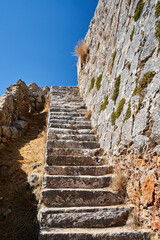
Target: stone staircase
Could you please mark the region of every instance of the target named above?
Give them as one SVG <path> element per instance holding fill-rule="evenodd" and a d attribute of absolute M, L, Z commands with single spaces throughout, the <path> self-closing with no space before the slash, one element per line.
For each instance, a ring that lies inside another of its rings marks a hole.
<path fill-rule="evenodd" d="M 123 204 L 122 199 L 117 192 L 109 188 L 110 183 L 114 177 L 112 166 L 104 165 L 103 157 L 98 156 L 100 145 L 96 140 L 92 130 L 90 120 L 86 120 L 84 117 L 86 109 L 82 99 L 79 95 L 78 87 L 52 87 L 51 92 L 51 101 L 49 115 L 48 133 L 47 140 L 46 160 L 44 169 L 44 173 L 42 193 L 42 206 L 39 212 L 40 229 L 39 240 L 92 240 L 90 239 L 99 240 L 150 240 L 150 234 L 147 230 L 139 229 L 134 229 L 125 225 L 133 206 Z"/>

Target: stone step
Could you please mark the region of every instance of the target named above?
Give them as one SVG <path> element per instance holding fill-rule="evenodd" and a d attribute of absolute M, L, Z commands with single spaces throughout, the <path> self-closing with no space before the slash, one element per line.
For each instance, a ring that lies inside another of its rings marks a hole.
<path fill-rule="evenodd" d="M 84 112 L 85 111 L 81 112 L 75 112 L 77 111 L 73 112 L 52 112 L 51 110 L 50 114 L 51 118 L 52 116 L 54 117 L 58 116 L 56 117 L 83 117 L 85 115 L 86 111 Z"/>
<path fill-rule="evenodd" d="M 64 124 L 67 125 L 72 125 L 72 126 L 76 125 L 80 126 L 79 125 L 85 126 L 87 129 L 88 127 L 91 128 L 91 124 L 90 121 L 88 121 L 80 120 L 82 121 L 78 120 L 80 121 L 75 120 L 61 119 L 51 119 L 50 117 L 50 121 L 49 124 L 56 124 L 60 125 L 60 126 Z"/>
<path fill-rule="evenodd" d="M 67 166 L 93 166 L 100 165 L 104 164 L 104 159 L 102 157 L 98 157 L 82 156 L 78 156 L 58 155 L 54 155 L 50 154 L 52 155 L 46 155 L 46 163 L 49 165 L 62 166 L 66 165 Z"/>
<path fill-rule="evenodd" d="M 81 129 L 91 129 L 91 125 L 89 124 L 87 124 L 87 122 L 84 124 L 68 124 L 56 123 L 52 123 L 50 120 L 48 126 L 48 127 L 52 128 L 56 128 L 69 129 L 74 129 L 72 130 Z"/>
<path fill-rule="evenodd" d="M 64 115 L 60 115 L 50 114 L 50 119 L 53 120 L 51 119 L 56 120 L 67 120 L 82 121 L 88 121 L 90 120 L 85 120 L 85 118 L 83 117 L 78 117 L 78 115 L 76 116 Z"/>
<path fill-rule="evenodd" d="M 113 191 L 109 189 L 65 189 L 61 188 L 63 189 L 43 189 L 42 192 L 42 202 L 48 207 L 67 207 L 94 206 L 107 206 L 116 205 L 122 203 L 123 201 L 122 197 L 120 197 L 116 191 Z"/>
<path fill-rule="evenodd" d="M 59 174 L 66 175 L 78 176 L 81 175 L 88 175 L 99 176 L 113 173 L 113 166 L 109 165 L 104 166 L 48 166 L 48 165 L 44 167 L 45 171 L 46 174 L 51 175 L 61 175 Z"/>
<path fill-rule="evenodd" d="M 53 175 L 44 175 L 43 180 L 43 188 L 55 188 L 53 189 L 60 188 L 73 188 L 90 189 L 94 188 L 95 189 L 100 188 L 104 188 L 109 186 L 112 181 L 114 177 L 114 175 L 95 176 L 77 176 Z"/>
<path fill-rule="evenodd" d="M 59 155 L 74 156 L 79 156 L 83 157 L 81 156 L 88 157 L 93 157 L 97 156 L 97 152 L 100 152 L 99 148 L 97 149 L 88 149 L 72 148 L 53 148 L 50 144 L 50 147 L 47 147 L 46 151 L 46 155 L 48 156 L 51 155 L 55 156 Z M 49 146 L 50 141 L 48 141 L 47 143 Z"/>
<path fill-rule="evenodd" d="M 85 114 L 86 113 L 86 109 L 84 108 L 77 108 L 79 107 L 75 108 L 67 108 L 59 107 L 55 107 L 51 105 L 50 108 L 50 112 L 61 112 L 76 113 L 80 113 Z"/>
<path fill-rule="evenodd" d="M 88 134 L 93 135 L 93 131 L 90 129 L 79 129 L 77 130 L 69 129 L 53 128 L 49 128 L 48 130 L 48 134 L 54 133 L 55 134 L 61 134 L 72 135 L 76 135 L 80 134 L 81 135 L 86 134 L 84 135 Z"/>
<path fill-rule="evenodd" d="M 67 140 L 82 141 L 94 141 L 96 140 L 94 135 L 93 134 L 91 135 L 89 134 L 77 135 L 61 134 L 55 134 L 54 132 L 54 128 L 52 132 L 50 131 L 48 134 L 48 140 Z"/>
<path fill-rule="evenodd" d="M 125 225 L 129 215 L 133 208 L 133 206 L 121 205 L 123 206 L 119 205 L 118 206 L 100 207 L 91 207 L 63 208 L 44 208 L 40 210 L 39 216 L 42 228 L 95 228 L 103 228 L 119 226 L 123 226 Z"/>
<path fill-rule="evenodd" d="M 51 141 L 47 141 L 47 147 L 50 148 L 78 148 L 83 149 L 81 148 L 86 149 L 84 148 L 92 149 L 99 148 L 100 146 L 100 145 L 98 142 L 94 141 L 82 141 L 66 140 L 53 140 Z"/>
<path fill-rule="evenodd" d="M 40 231 L 39 240 L 90 240 L 150 240 L 150 235 L 151 235 L 149 231 L 141 229 L 139 230 L 135 230 L 124 227 L 116 227 L 112 228 L 59 228 L 43 229 Z"/>

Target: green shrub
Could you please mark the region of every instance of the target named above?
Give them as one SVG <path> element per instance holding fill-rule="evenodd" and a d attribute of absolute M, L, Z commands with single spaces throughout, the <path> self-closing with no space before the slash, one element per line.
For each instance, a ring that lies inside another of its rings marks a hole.
<path fill-rule="evenodd" d="M 116 114 L 114 110 L 113 111 L 111 115 L 111 121 L 112 125 L 115 125 L 116 118 Z"/>
<path fill-rule="evenodd" d="M 115 83 L 114 90 L 112 98 L 116 104 L 116 100 L 118 96 L 119 92 L 119 89 L 121 77 L 120 74 L 116 79 Z"/>
<path fill-rule="evenodd" d="M 125 117 L 124 121 L 129 119 L 131 116 L 131 108 L 130 101 L 128 105 L 128 106 Z"/>
<path fill-rule="evenodd" d="M 101 105 L 100 110 L 100 112 L 105 110 L 105 109 L 109 102 L 108 99 L 108 95 L 107 95 L 104 101 Z"/>
<path fill-rule="evenodd" d="M 143 7 L 145 3 L 144 4 L 143 0 L 140 0 L 137 5 L 135 13 L 133 17 L 135 22 L 136 21 L 140 18 L 140 16 L 143 10 Z"/>
<path fill-rule="evenodd" d="M 91 86 L 90 84 L 89 93 L 94 87 L 95 81 L 95 77 L 93 77 L 91 81 Z"/>
<path fill-rule="evenodd" d="M 121 114 L 122 113 L 125 102 L 125 98 L 122 98 L 120 101 L 116 110 L 116 118 L 120 118 L 119 117 Z"/>
<path fill-rule="evenodd" d="M 135 30 L 133 29 L 130 35 L 130 41 L 132 41 L 134 33 Z"/>
<path fill-rule="evenodd" d="M 155 37 L 158 39 L 159 43 L 159 44 L 157 52 L 159 53 L 160 49 L 160 20 L 156 23 L 155 28 Z"/>
<path fill-rule="evenodd" d="M 154 71 L 150 71 L 146 73 L 145 73 L 137 86 L 136 86 L 134 90 L 133 95 L 140 94 L 143 89 L 145 89 L 152 80 L 156 73 Z"/>
<path fill-rule="evenodd" d="M 160 15 L 160 1 L 158 1 L 155 7 L 155 16 L 157 19 Z"/>
<path fill-rule="evenodd" d="M 96 81 L 96 85 L 98 91 L 99 90 L 101 86 L 102 74 L 100 74 Z"/>

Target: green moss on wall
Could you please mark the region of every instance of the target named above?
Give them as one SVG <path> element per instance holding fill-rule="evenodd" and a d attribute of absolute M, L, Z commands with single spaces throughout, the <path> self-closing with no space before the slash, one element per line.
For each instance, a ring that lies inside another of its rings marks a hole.
<path fill-rule="evenodd" d="M 136 30 L 133 29 L 130 35 L 130 41 L 132 41 L 134 35 L 134 31 Z"/>
<path fill-rule="evenodd" d="M 101 86 L 102 74 L 100 74 L 96 81 L 96 85 L 98 91 L 99 90 Z"/>
<path fill-rule="evenodd" d="M 135 88 L 133 94 L 133 95 L 140 94 L 143 89 L 145 89 L 152 80 L 156 73 L 154 71 L 150 71 L 146 73 L 145 73 L 141 79 L 139 83 Z"/>
<path fill-rule="evenodd" d="M 122 98 L 120 101 L 116 110 L 116 118 L 120 118 L 119 117 L 121 114 L 122 113 L 125 102 L 125 98 Z"/>
<path fill-rule="evenodd" d="M 159 43 L 158 50 L 157 51 L 159 54 L 160 50 L 160 20 L 156 23 L 155 28 L 155 37 L 158 39 Z"/>
<path fill-rule="evenodd" d="M 116 55 L 116 51 L 115 50 L 112 56 L 112 61 L 111 72 L 113 68 Z"/>
<path fill-rule="evenodd" d="M 95 77 L 93 77 L 91 81 L 91 86 L 90 84 L 89 92 L 91 92 L 91 91 L 94 87 L 95 81 Z"/>
<path fill-rule="evenodd" d="M 158 1 L 155 7 L 155 16 L 157 19 L 160 15 L 160 1 Z"/>
<path fill-rule="evenodd" d="M 115 125 L 116 118 L 116 114 L 114 110 L 113 111 L 111 115 L 111 121 L 112 125 Z"/>
<path fill-rule="evenodd" d="M 134 21 L 138 21 L 138 20 L 140 17 L 142 13 L 145 2 L 144 4 L 143 0 L 140 0 L 137 5 L 135 13 L 133 17 L 134 19 Z"/>
<path fill-rule="evenodd" d="M 116 104 L 116 100 L 118 96 L 119 92 L 119 89 L 121 77 L 120 74 L 116 79 L 115 83 L 114 90 L 112 98 Z"/>
<path fill-rule="evenodd" d="M 122 98 L 119 103 L 117 108 L 116 111 L 114 109 L 111 115 L 111 121 L 112 125 L 115 125 L 116 118 L 117 120 L 121 114 L 122 113 L 125 102 L 125 98 Z"/>
<path fill-rule="evenodd" d="M 97 47 L 97 51 L 98 51 L 100 46 L 100 42 L 98 42 Z"/>
<path fill-rule="evenodd" d="M 130 101 L 128 105 L 128 106 L 125 117 L 124 121 L 129 119 L 131 116 L 131 106 Z"/>
<path fill-rule="evenodd" d="M 108 99 L 108 95 L 107 95 L 104 101 L 101 105 L 100 110 L 100 112 L 105 110 L 105 109 L 109 102 Z"/>

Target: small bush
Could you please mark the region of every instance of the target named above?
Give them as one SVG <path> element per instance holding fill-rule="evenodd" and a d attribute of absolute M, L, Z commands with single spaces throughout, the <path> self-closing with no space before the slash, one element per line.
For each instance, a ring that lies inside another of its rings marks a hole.
<path fill-rule="evenodd" d="M 116 111 L 116 118 L 120 118 L 119 117 L 121 114 L 122 113 L 125 102 L 125 98 L 122 98 L 119 103 Z"/>
<path fill-rule="evenodd" d="M 125 117 L 124 121 L 129 119 L 131 116 L 131 106 L 130 101 L 128 105 L 128 106 Z"/>
<path fill-rule="evenodd" d="M 133 17 L 135 22 L 136 21 L 140 18 L 141 13 L 142 13 L 145 2 L 144 4 L 143 0 L 140 0 L 137 5 L 135 13 Z"/>
<path fill-rule="evenodd" d="M 159 44 L 157 52 L 159 53 L 160 49 L 160 20 L 156 23 L 155 28 L 155 37 L 158 39 L 159 43 Z"/>
<path fill-rule="evenodd" d="M 155 7 L 155 16 L 157 19 L 160 15 L 160 1 L 158 1 Z"/>
<path fill-rule="evenodd" d="M 116 114 L 114 110 L 113 111 L 111 115 L 111 121 L 112 125 L 115 125 L 116 118 Z"/>
<path fill-rule="evenodd" d="M 95 77 L 93 77 L 91 81 L 91 86 L 90 84 L 89 93 L 94 87 L 95 81 Z"/>
<path fill-rule="evenodd" d="M 116 174 L 116 176 L 113 180 L 112 185 L 111 183 L 111 188 L 115 191 L 121 192 L 125 192 L 126 191 L 127 179 L 124 175 L 120 169 L 117 169 Z"/>
<path fill-rule="evenodd" d="M 145 73 L 137 86 L 136 86 L 134 90 L 133 95 L 140 94 L 143 89 L 145 89 L 152 80 L 156 73 L 154 71 L 150 71 L 146 73 Z"/>
<path fill-rule="evenodd" d="M 132 41 L 134 33 L 135 30 L 133 29 L 130 35 L 130 41 Z"/>
<path fill-rule="evenodd" d="M 88 110 L 85 115 L 84 118 L 84 120 L 89 120 L 91 116 L 91 112 L 92 114 L 91 110 Z"/>
<path fill-rule="evenodd" d="M 87 45 L 84 40 L 81 40 L 81 42 L 80 40 L 75 48 L 74 55 L 80 58 L 80 59 L 83 65 L 86 61 L 86 58 L 89 52 L 89 49 Z"/>
<path fill-rule="evenodd" d="M 105 109 L 109 102 L 108 99 L 108 95 L 107 95 L 104 101 L 101 105 L 100 110 L 100 112 L 105 110 Z"/>
<path fill-rule="evenodd" d="M 119 89 L 121 77 L 120 74 L 116 79 L 115 83 L 114 90 L 112 98 L 116 104 L 116 100 L 118 96 L 119 92 Z"/>
<path fill-rule="evenodd" d="M 100 74 L 96 81 L 96 85 L 98 91 L 99 90 L 101 86 L 102 74 Z"/>

